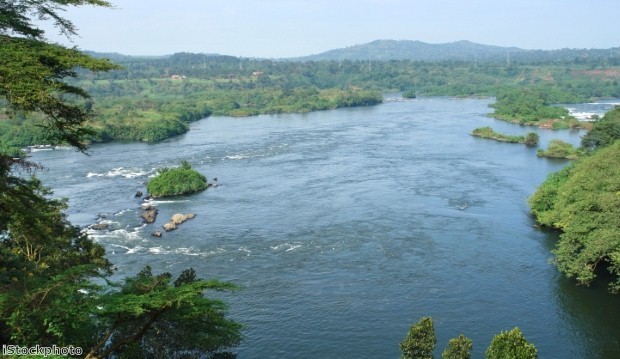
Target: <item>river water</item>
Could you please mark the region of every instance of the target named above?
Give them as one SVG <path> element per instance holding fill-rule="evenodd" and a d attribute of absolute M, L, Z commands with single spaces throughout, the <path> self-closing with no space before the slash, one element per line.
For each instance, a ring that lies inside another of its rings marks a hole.
<path fill-rule="evenodd" d="M 245 325 L 243 343 L 236 350 L 240 358 L 399 358 L 399 344 L 411 324 L 424 316 L 432 316 L 438 338 L 437 357 L 450 339 L 462 333 L 474 340 L 474 357 L 482 357 L 494 334 L 518 326 L 539 351 L 540 358 L 620 358 L 620 309 L 618 298 L 608 294 L 604 283 L 581 289 L 562 277 L 549 262 L 556 235 L 538 230 L 528 212 L 527 199 L 550 172 L 565 166 L 568 162 L 536 158 L 536 149 L 469 136 L 475 127 L 492 126 L 496 131 L 514 134 L 538 131 L 544 148 L 553 137 L 578 144 L 582 133 L 575 131 L 550 131 L 523 127 L 487 118 L 489 99 L 421 98 L 409 101 L 389 102 L 377 106 L 310 113 L 235 118 L 211 117 L 192 124 L 190 133 L 156 144 L 105 144 L 92 146 L 89 157 L 69 150 L 37 152 L 31 158 L 47 167 L 38 174 L 57 196 L 68 197 L 71 222 L 84 226 L 101 220 L 111 224 L 108 231 L 89 231 L 107 250 L 109 258 L 118 266 L 117 277 L 133 275 L 146 265 L 176 274 L 186 267 L 194 267 L 201 277 L 230 280 L 243 288 L 234 294 L 211 294 L 230 302 L 230 316 Z M 219 186 L 190 196 L 155 202 L 160 213 L 154 225 L 142 225 L 138 217 L 141 200 L 133 198 L 160 166 L 177 166 L 184 159 L 210 178 L 217 177 Z M 195 212 L 196 217 L 158 239 L 149 235 L 178 212 Z"/>

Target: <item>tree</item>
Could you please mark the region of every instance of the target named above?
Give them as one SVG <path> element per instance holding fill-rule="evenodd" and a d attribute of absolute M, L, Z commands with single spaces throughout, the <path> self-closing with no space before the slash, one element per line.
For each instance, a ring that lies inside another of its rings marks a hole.
<path fill-rule="evenodd" d="M 533 132 L 528 132 L 525 137 L 524 144 L 527 146 L 537 146 L 539 143 L 539 136 L 537 133 Z"/>
<path fill-rule="evenodd" d="M 68 5 L 82 5 L 111 6 L 109 2 L 97 0 L 21 0 L 19 1 L 1 1 L 0 6 L 0 96 L 5 98 L 10 114 L 23 113 L 36 113 L 42 116 L 42 125 L 46 127 L 50 143 L 65 142 L 81 150 L 85 150 L 84 138 L 92 133 L 82 125 L 90 116 L 80 99 L 88 99 L 89 95 L 82 89 L 68 84 L 66 78 L 77 78 L 77 68 L 93 71 L 108 71 L 119 67 L 104 59 L 96 59 L 76 50 L 44 42 L 44 31 L 32 24 L 29 16 L 34 16 L 41 20 L 52 20 L 60 32 L 69 36 L 76 34 L 75 26 L 68 20 L 58 15 Z"/>
<path fill-rule="evenodd" d="M 570 278 L 575 278 L 580 285 L 590 285 L 601 269 L 611 272 L 610 292 L 620 293 L 620 140 L 612 145 L 597 150 L 591 155 L 581 159 L 571 166 L 549 176 L 529 200 L 530 208 L 540 224 L 563 231 L 554 251 L 554 262 L 560 271 Z"/>
<path fill-rule="evenodd" d="M 205 189 L 209 187 L 206 177 L 195 170 L 191 166 L 187 161 L 182 161 L 181 166 L 177 168 L 166 168 L 159 170 L 157 176 L 153 177 L 147 184 L 147 189 L 150 195 L 154 197 L 166 197 L 197 192 Z"/>
<path fill-rule="evenodd" d="M 105 250 L 68 221 L 64 212 L 67 202 L 50 198 L 52 194 L 37 178 L 26 176 L 39 166 L 0 152 L 0 342 L 25 346 L 44 345 L 72 345 L 82 347 L 90 358 L 115 356 L 142 357 L 158 357 L 202 356 L 219 352 L 240 342 L 240 325 L 226 318 L 225 302 L 204 297 L 205 290 L 233 290 L 234 286 L 228 283 L 197 279 L 193 269 L 185 270 L 174 283 L 170 273 L 154 275 L 149 266 L 135 277 L 126 279 L 124 285 L 109 283 L 111 264 L 105 257 Z M 18 0 L 0 2 L 0 95 L 2 104 L 7 106 L 9 119 L 26 114 L 39 117 L 51 143 L 67 143 L 82 151 L 87 150 L 83 139 L 90 133 L 84 126 L 90 115 L 85 99 L 90 97 L 85 91 L 67 83 L 65 79 L 77 77 L 77 68 L 94 71 L 106 71 L 117 67 L 106 60 L 95 59 L 76 50 L 44 42 L 43 31 L 32 24 L 30 16 L 53 21 L 59 30 L 68 35 L 76 35 L 73 23 L 57 15 L 69 5 L 111 6 L 108 2 L 97 0 Z"/>
<path fill-rule="evenodd" d="M 468 338 L 461 334 L 457 337 L 449 340 L 447 347 L 442 354 L 442 359 L 471 359 L 471 352 L 473 345 L 472 340 Z"/>
<path fill-rule="evenodd" d="M 192 353 L 198 356 L 215 352 L 238 344 L 241 338 L 239 333 L 240 325 L 224 317 L 226 306 L 222 301 L 205 298 L 202 293 L 206 290 L 232 290 L 237 288 L 231 284 L 215 281 L 198 280 L 193 269 L 186 270 L 171 284 L 171 273 L 153 275 L 149 265 L 135 277 L 126 279 L 120 291 L 113 291 L 105 295 L 100 304 L 97 315 L 106 322 L 105 333 L 87 355 L 87 358 L 107 357 L 111 355 L 118 355 L 130 349 L 132 357 L 174 357 L 182 353 Z"/>
<path fill-rule="evenodd" d="M 535 347 L 525 339 L 521 331 L 516 327 L 509 331 L 502 332 L 494 336 L 486 352 L 486 359 L 537 359 L 537 351 Z"/>
<path fill-rule="evenodd" d="M 612 144 L 620 138 L 620 106 L 616 106 L 615 108 L 608 112 L 599 120 L 595 122 L 592 129 L 587 134 L 582 137 L 581 145 L 585 148 L 591 150 L 608 146 Z"/>
<path fill-rule="evenodd" d="M 404 340 L 400 344 L 401 351 L 404 359 L 431 359 L 434 357 L 433 353 L 437 340 L 434 330 L 433 322 L 431 317 L 424 317 L 417 323 L 413 324 L 410 328 L 408 333 Z"/>

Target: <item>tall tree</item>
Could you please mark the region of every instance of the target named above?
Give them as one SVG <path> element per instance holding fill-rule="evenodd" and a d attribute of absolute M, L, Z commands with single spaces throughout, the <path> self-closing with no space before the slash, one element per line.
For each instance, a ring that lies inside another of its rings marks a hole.
<path fill-rule="evenodd" d="M 509 331 L 502 332 L 494 336 L 486 352 L 486 359 L 537 359 L 537 351 L 533 344 L 529 343 L 524 337 L 521 331 L 516 327 Z"/>
<path fill-rule="evenodd" d="M 403 359 L 430 359 L 434 358 L 433 352 L 437 341 L 436 335 L 435 335 L 433 322 L 431 317 L 425 317 L 411 326 L 407 335 L 400 344 Z"/>
<path fill-rule="evenodd" d="M 0 152 L 0 342 L 26 346 L 54 344 L 80 346 L 89 358 L 99 358 L 126 355 L 130 357 L 203 357 L 236 345 L 240 342 L 240 325 L 226 318 L 226 303 L 204 297 L 205 290 L 231 290 L 235 287 L 228 283 L 197 279 L 193 269 L 185 270 L 174 283 L 170 273 L 154 275 L 148 266 L 135 277 L 126 279 L 123 285 L 108 282 L 112 267 L 105 257 L 104 247 L 94 242 L 68 221 L 64 212 L 67 202 L 51 198 L 52 192 L 28 173 L 39 166 Z M 69 84 L 66 79 L 78 77 L 78 69 L 93 71 L 107 71 L 118 67 L 109 61 L 90 57 L 76 50 L 45 42 L 44 31 L 33 24 L 32 18 L 52 21 L 58 30 L 68 36 L 76 35 L 75 25 L 58 14 L 69 6 L 91 5 L 109 7 L 110 3 L 98 0 L 0 0 L 0 105 L 6 108 L 9 118 L 33 114 L 41 119 L 49 143 L 67 143 L 82 151 L 86 150 L 85 137 L 89 132 L 84 125 L 90 115 L 86 101 L 90 96 L 83 89 Z M 93 278 L 100 278 L 96 285 Z"/>

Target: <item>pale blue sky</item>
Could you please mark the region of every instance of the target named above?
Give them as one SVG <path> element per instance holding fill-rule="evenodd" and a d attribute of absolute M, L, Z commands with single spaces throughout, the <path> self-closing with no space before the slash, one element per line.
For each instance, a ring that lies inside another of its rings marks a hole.
<path fill-rule="evenodd" d="M 441 43 L 466 40 L 489 45 L 514 46 L 526 49 L 607 48 L 620 46 L 620 0 L 426 0 L 190 0 L 109 0 L 116 5 L 116 9 L 86 7 L 70 9 L 64 14 L 78 26 L 80 36 L 73 39 L 73 44 L 81 49 L 137 55 L 160 55 L 178 52 L 215 53 L 234 56 L 276 58 L 302 56 L 364 43 L 379 39 L 417 40 L 429 43 Z M 67 44 L 65 39 L 49 28 L 47 35 L 48 39 Z"/>

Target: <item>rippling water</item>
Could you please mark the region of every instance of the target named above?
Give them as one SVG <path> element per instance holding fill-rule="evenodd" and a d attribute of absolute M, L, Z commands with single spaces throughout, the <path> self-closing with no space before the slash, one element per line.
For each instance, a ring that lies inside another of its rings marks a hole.
<path fill-rule="evenodd" d="M 95 239 L 104 244 L 121 277 L 134 274 L 147 264 L 174 273 L 193 266 L 202 276 L 230 280 L 243 287 L 235 294 L 219 294 L 231 304 L 230 316 L 246 325 L 244 343 L 238 348 L 239 358 L 399 358 L 399 345 L 409 326 L 423 316 L 433 316 L 438 339 L 438 355 L 449 339 L 462 333 L 474 339 L 474 357 L 481 357 L 494 334 L 518 326 L 539 351 L 540 358 L 620 358 L 620 311 L 617 298 L 607 294 L 603 284 L 585 290 L 562 278 L 548 262 L 555 235 L 538 231 L 528 213 L 527 198 L 550 172 L 563 167 L 567 162 L 536 158 L 536 149 L 471 137 L 473 128 L 490 125 L 499 132 L 518 134 L 538 130 L 544 147 L 553 137 L 578 144 L 581 133 L 577 131 L 545 131 L 508 124 L 486 117 L 490 100 L 423 98 L 370 107 L 301 114 L 235 118 L 213 117 L 194 123 L 188 134 L 157 144 L 110 144 L 93 146 L 89 157 L 70 151 L 36 152 L 33 158 L 48 168 L 38 175 L 60 196 L 69 197 L 71 221 L 83 225 L 106 220 L 111 230 L 90 232 Z M 198 194 L 154 202 L 160 211 L 156 224 L 143 226 L 138 218 L 140 202 L 134 195 L 160 166 L 177 166 L 184 159 L 210 178 L 217 177 L 220 185 Z M 177 212 L 195 212 L 197 217 L 159 239 L 149 235 Z"/>

